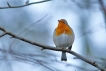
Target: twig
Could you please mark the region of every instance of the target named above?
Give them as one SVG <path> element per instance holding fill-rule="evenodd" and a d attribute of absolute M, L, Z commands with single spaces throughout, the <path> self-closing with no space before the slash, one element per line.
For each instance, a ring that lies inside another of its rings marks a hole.
<path fill-rule="evenodd" d="M 36 46 L 42 47 L 43 49 L 47 49 L 57 51 L 63 51 L 71 54 L 84 61 L 88 63 L 102 71 L 106 71 L 106 70 L 101 67 L 96 63 L 88 59 L 87 59 L 73 51 L 66 50 L 62 49 L 60 49 L 50 46 L 44 45 L 34 42 L 31 41 L 16 35 L 8 31 L 1 27 L 0 26 L 0 30 L 4 31 L 5 32 L 9 35 L 15 38 L 23 41 Z"/>
<path fill-rule="evenodd" d="M 8 7 L 11 8 L 10 4 L 7 2 Z"/>
<path fill-rule="evenodd" d="M 5 31 L 4 33 L 0 35 L 0 37 L 2 37 L 7 34 Z"/>
<path fill-rule="evenodd" d="M 0 7 L 0 9 L 5 9 L 12 8 L 16 8 L 25 7 L 33 4 L 44 3 L 42 2 L 52 1 L 50 0 L 45 0 L 43 1 L 36 2 L 25 4 L 26 5 L 16 6 L 12 6 L 7 2 L 8 7 Z"/>

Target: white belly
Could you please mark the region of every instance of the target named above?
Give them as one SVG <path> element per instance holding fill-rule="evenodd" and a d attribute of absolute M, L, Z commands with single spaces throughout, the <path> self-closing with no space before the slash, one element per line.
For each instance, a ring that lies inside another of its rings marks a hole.
<path fill-rule="evenodd" d="M 64 48 L 63 49 L 72 45 L 74 41 L 74 36 L 70 35 L 63 34 L 59 36 L 55 36 L 54 34 L 53 40 L 56 46 L 60 48 Z"/>

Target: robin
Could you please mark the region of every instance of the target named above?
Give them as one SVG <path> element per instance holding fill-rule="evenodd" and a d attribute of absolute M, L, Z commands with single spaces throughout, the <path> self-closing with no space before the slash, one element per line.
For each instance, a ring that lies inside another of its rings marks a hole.
<path fill-rule="evenodd" d="M 68 50 L 71 50 L 73 42 L 74 42 L 75 36 L 73 31 L 71 27 L 70 27 L 65 19 L 61 19 L 59 20 L 58 21 L 58 25 L 56 29 L 54 30 L 53 39 L 54 42 L 57 48 L 66 49 L 68 46 Z M 61 61 L 67 61 L 66 52 L 62 51 Z"/>

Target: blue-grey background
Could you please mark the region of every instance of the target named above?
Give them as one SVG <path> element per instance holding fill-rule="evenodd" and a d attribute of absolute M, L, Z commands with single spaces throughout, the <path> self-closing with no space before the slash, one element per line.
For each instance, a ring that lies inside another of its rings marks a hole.
<path fill-rule="evenodd" d="M 95 61 L 101 66 L 106 69 L 106 30 L 105 15 L 98 0 L 52 0 L 46 2 L 35 4 L 28 6 L 19 8 L 1 9 L 0 10 L 0 26 L 5 28 L 6 30 L 10 31 L 15 34 L 35 42 L 46 45 L 55 46 L 52 39 L 54 30 L 58 24 L 58 20 L 61 19 L 66 19 L 69 24 L 73 29 L 75 34 L 75 41 L 73 45 L 72 50 L 85 57 L 88 59 Z M 8 35 L 7 35 L 0 38 L 0 71 L 94 71 L 98 70 L 98 69 L 83 61 L 70 54 L 67 54 L 68 61 L 66 62 L 61 62 L 60 57 L 61 59 L 61 52 L 54 51 L 50 50 L 45 50 L 41 51 L 41 48 L 16 39 Z M 12 6 L 16 6 L 25 5 L 27 0 L 0 0 L 0 7 L 8 7 L 7 2 Z M 42 1 L 40 0 L 29 0 L 29 3 Z M 106 1 L 104 0 L 103 1 L 106 7 Z M 0 31 L 0 35 L 4 32 Z"/>

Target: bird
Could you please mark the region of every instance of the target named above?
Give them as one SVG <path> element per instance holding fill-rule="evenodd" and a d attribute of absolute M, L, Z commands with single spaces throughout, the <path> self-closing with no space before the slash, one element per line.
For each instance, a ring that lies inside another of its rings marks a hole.
<path fill-rule="evenodd" d="M 73 29 L 70 27 L 65 19 L 60 19 L 59 21 L 58 19 L 58 24 L 54 31 L 53 35 L 53 39 L 54 43 L 56 46 L 56 48 L 66 49 L 70 51 L 72 47 L 75 37 Z M 67 59 L 66 52 L 62 51 L 61 60 L 62 61 L 67 61 Z"/>

